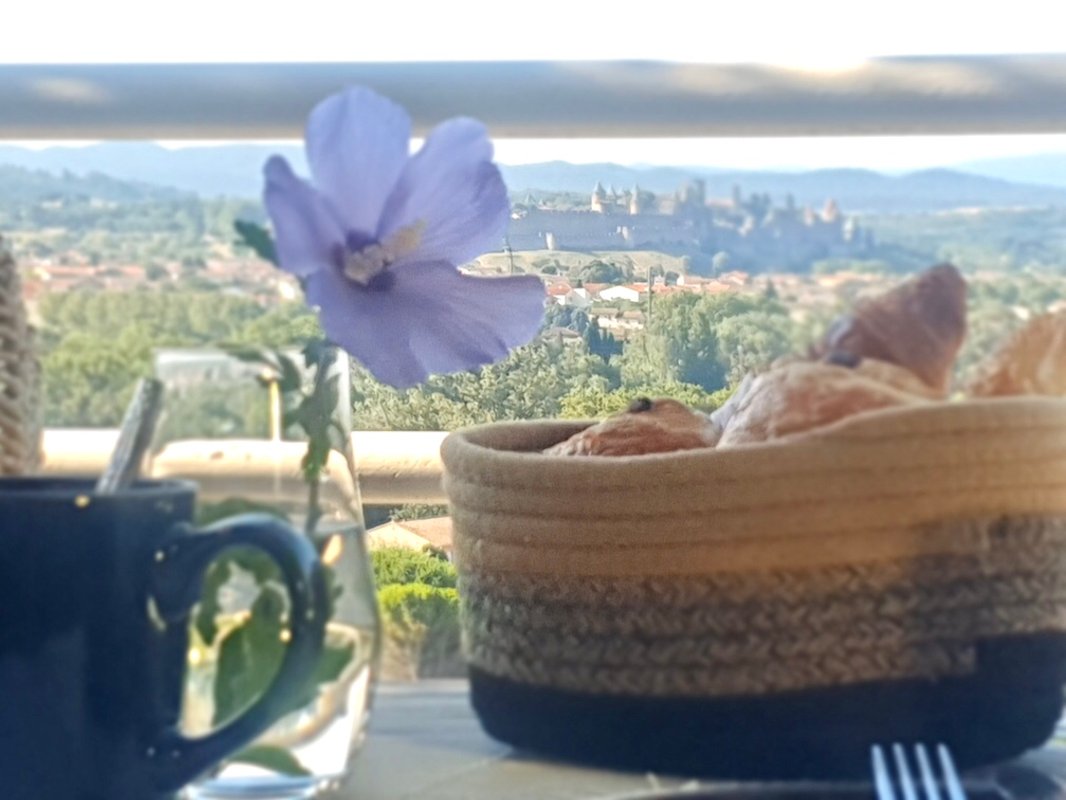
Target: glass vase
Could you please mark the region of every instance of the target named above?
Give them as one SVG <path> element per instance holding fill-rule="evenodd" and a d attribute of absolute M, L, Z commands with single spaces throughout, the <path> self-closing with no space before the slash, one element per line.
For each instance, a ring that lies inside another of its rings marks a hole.
<path fill-rule="evenodd" d="M 332 347 L 317 361 L 306 365 L 299 355 L 262 353 L 267 364 L 244 352 L 242 359 L 220 352 L 159 351 L 155 371 L 165 385 L 165 409 L 151 467 L 152 475 L 189 477 L 200 485 L 201 523 L 243 511 L 279 514 L 312 540 L 326 569 L 332 601 L 324 648 L 313 684 L 292 701 L 293 709 L 253 743 L 184 791 L 187 798 L 309 798 L 342 783 L 364 738 L 380 655 L 380 623 L 350 439 L 351 402 L 348 356 Z M 237 714 L 269 684 L 285 646 L 287 600 L 276 581 L 273 564 L 255 553 L 238 549 L 214 563 L 205 578 L 203 598 L 192 618 L 182 728 L 190 736 L 205 733 Z M 290 420 L 296 405 L 282 381 L 285 366 L 299 366 L 302 397 L 311 392 L 317 379 L 333 379 L 328 412 L 335 431 L 347 433 L 344 448 L 337 441 L 317 479 L 310 484 L 301 463 L 307 453 L 307 440 Z M 274 370 L 279 355 L 290 362 Z"/>

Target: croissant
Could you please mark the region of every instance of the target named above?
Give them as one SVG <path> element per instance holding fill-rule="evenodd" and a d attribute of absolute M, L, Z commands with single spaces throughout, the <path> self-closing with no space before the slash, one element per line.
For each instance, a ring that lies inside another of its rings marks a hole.
<path fill-rule="evenodd" d="M 984 397 L 1025 394 L 1066 396 L 1066 311 L 1036 317 L 1010 337 L 996 353 L 978 366 L 974 380 L 966 387 L 967 393 L 976 397 Z"/>
<path fill-rule="evenodd" d="M 678 401 L 665 398 L 656 399 L 640 398 L 632 403 L 627 411 L 600 422 L 545 450 L 547 455 L 564 455 L 615 456 L 665 452 L 715 446 L 720 432 L 707 416 L 692 410 Z"/>
<path fill-rule="evenodd" d="M 812 348 L 812 357 L 824 358 L 834 353 L 862 359 L 872 358 L 908 369 L 941 396 L 946 396 L 955 359 L 966 333 L 966 284 L 957 269 L 949 264 L 941 264 L 930 268 L 877 297 L 860 301 L 852 313 L 836 321 L 819 344 Z"/>
<path fill-rule="evenodd" d="M 927 398 L 908 392 L 849 367 L 831 363 L 810 361 L 789 363 L 756 376 L 733 397 L 728 405 L 732 406 L 725 420 L 724 429 L 718 443 L 719 447 L 773 440 L 827 425 L 851 415 L 876 409 L 928 402 Z"/>

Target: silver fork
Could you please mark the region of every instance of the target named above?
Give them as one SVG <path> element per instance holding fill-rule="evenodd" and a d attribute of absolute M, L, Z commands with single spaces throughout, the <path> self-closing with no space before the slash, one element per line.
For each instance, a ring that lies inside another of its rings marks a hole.
<path fill-rule="evenodd" d="M 919 800 L 923 798 L 930 800 L 966 800 L 966 796 L 949 750 L 944 744 L 936 744 L 936 758 L 939 763 L 940 780 L 925 745 L 920 743 L 913 746 L 913 756 L 909 759 L 904 746 L 896 742 L 890 749 L 895 770 L 891 768 L 884 749 L 879 745 L 875 745 L 870 749 L 876 794 L 879 800 Z M 917 774 L 911 764 L 911 760 L 917 764 Z"/>

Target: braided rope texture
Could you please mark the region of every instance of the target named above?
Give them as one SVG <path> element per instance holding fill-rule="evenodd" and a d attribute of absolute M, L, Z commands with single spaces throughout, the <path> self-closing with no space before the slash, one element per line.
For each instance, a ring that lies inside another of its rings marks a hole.
<path fill-rule="evenodd" d="M 34 352 L 34 333 L 27 320 L 16 263 L 0 237 L 0 475 L 21 475 L 32 471 L 39 465 L 41 428 L 40 424 L 39 365 Z"/>
<path fill-rule="evenodd" d="M 926 525 L 923 534 L 985 543 L 969 551 L 919 555 L 890 561 L 693 576 L 606 577 L 498 572 L 459 567 L 464 646 L 470 663 L 488 673 L 525 684 L 597 694 L 666 697 L 698 697 L 760 695 L 881 680 L 958 676 L 973 672 L 978 639 L 1017 634 L 1066 631 L 1066 515 L 952 520 Z"/>

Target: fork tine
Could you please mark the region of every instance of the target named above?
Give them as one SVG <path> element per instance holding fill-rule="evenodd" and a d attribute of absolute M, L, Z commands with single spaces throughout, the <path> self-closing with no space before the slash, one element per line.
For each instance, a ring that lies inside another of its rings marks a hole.
<path fill-rule="evenodd" d="M 960 778 L 949 750 L 944 744 L 938 744 L 937 749 L 938 756 L 944 777 L 944 781 L 950 800 L 966 800 L 966 796 L 962 786 Z"/>
<path fill-rule="evenodd" d="M 902 744 L 897 743 L 893 745 L 893 751 L 900 787 L 904 800 L 918 800 L 910 769 L 907 762 L 906 753 Z"/>
<path fill-rule="evenodd" d="M 918 762 L 922 782 L 926 795 L 929 800 L 941 800 L 941 794 L 937 784 L 936 777 L 931 765 L 925 745 L 920 743 L 915 746 L 915 755 Z"/>
<path fill-rule="evenodd" d="M 880 745 L 872 745 L 871 754 L 876 794 L 879 800 L 897 800 L 883 751 Z"/>

